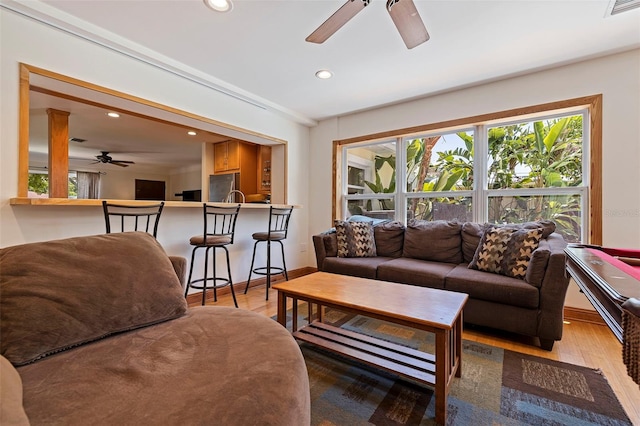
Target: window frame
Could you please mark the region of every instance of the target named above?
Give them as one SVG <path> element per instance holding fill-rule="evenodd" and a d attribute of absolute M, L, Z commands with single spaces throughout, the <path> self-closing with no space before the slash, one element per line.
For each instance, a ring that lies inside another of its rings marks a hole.
<path fill-rule="evenodd" d="M 406 164 L 406 140 L 430 135 L 454 132 L 474 128 L 474 186 L 473 190 L 455 191 L 455 196 L 472 197 L 474 217 L 487 217 L 486 199 L 496 194 L 507 196 L 518 195 L 552 195 L 572 193 L 580 194 L 583 211 L 583 243 L 602 245 L 602 94 L 588 96 L 506 110 L 451 120 L 333 141 L 333 193 L 332 212 L 334 220 L 345 218 L 347 201 L 355 196 L 343 196 L 347 184 L 342 182 L 342 176 L 347 176 L 346 149 L 357 145 L 370 145 L 383 142 L 396 141 L 396 163 Z M 537 120 L 548 120 L 559 116 L 576 115 L 585 113 L 583 121 L 583 153 L 588 153 L 582 165 L 583 180 L 585 184 L 580 187 L 534 189 L 506 189 L 490 190 L 486 188 L 478 189 L 477 173 L 486 173 L 486 164 L 477 168 L 477 159 L 486 159 L 488 155 L 486 139 L 487 130 L 491 127 L 520 123 Z M 395 202 L 395 219 L 404 222 L 406 215 L 406 203 L 408 199 L 418 197 L 452 196 L 451 192 L 428 192 L 402 193 L 399 183 L 406 182 L 405 167 L 396 168 L 397 180 L 396 191 L 392 194 L 369 194 L 366 198 L 392 198 Z"/>

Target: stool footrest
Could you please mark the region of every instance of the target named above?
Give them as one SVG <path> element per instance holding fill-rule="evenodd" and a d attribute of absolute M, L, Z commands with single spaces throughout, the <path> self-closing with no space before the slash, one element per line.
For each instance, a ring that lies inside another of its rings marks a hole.
<path fill-rule="evenodd" d="M 266 276 L 267 275 L 275 275 L 284 274 L 285 272 L 284 268 L 272 266 L 271 269 L 270 267 L 271 271 L 269 274 L 267 271 L 267 267 L 263 267 L 255 268 L 252 270 L 252 274 L 253 273 Z"/>
<path fill-rule="evenodd" d="M 190 287 L 198 289 L 208 289 L 221 288 L 232 284 L 230 280 L 225 278 L 215 278 L 211 277 L 206 279 L 203 278 L 194 280 L 189 283 Z M 213 283 L 212 285 L 208 285 L 205 281 L 212 281 Z M 201 284 L 195 284 L 197 283 L 203 283 Z"/>

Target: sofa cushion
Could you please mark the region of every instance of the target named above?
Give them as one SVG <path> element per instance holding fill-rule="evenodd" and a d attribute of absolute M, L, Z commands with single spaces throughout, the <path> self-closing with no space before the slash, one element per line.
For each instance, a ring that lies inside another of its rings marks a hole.
<path fill-rule="evenodd" d="M 484 232 L 485 226 L 482 224 L 475 222 L 466 222 L 462 225 L 461 232 L 463 261 L 467 263 L 471 262 L 474 256 Z"/>
<path fill-rule="evenodd" d="M 547 239 L 542 239 L 537 249 L 533 251 L 532 256 L 526 271 L 525 280 L 526 282 L 539 288 L 541 287 L 543 282 L 551 252 L 550 244 Z"/>
<path fill-rule="evenodd" d="M 391 222 L 387 222 L 374 226 L 374 231 L 376 250 L 378 256 L 392 257 L 395 258 L 402 256 L 404 240 L 405 226 L 400 222 L 395 221 Z"/>
<path fill-rule="evenodd" d="M 523 224 L 517 224 L 505 225 L 508 226 L 514 226 L 520 229 L 533 229 L 542 228 L 542 239 L 548 238 L 551 233 L 555 232 L 556 228 L 556 224 L 551 220 L 541 219 L 541 220 L 522 223 Z"/>
<path fill-rule="evenodd" d="M 506 227 L 496 227 L 490 226 L 485 230 L 469 268 L 487 272 L 495 273 L 524 280 L 529 262 L 533 251 L 538 247 L 542 234 L 542 228 L 530 229 L 521 229 Z"/>
<path fill-rule="evenodd" d="M 467 268 L 467 264 L 462 264 L 457 266 L 446 276 L 445 283 L 445 290 L 467 293 L 470 298 L 483 300 L 498 303 L 532 309 L 539 308 L 539 290 L 535 287 L 519 279 L 509 277 L 480 271 Z"/>
<path fill-rule="evenodd" d="M 326 257 L 323 264 L 323 271 L 326 272 L 347 275 L 373 279 L 377 278 L 377 272 L 378 266 L 392 259 L 388 257 L 382 257 L 379 256 L 375 257 L 353 258 Z"/>
<path fill-rule="evenodd" d="M 540 220 L 538 221 L 532 221 L 519 224 L 491 224 L 487 223 L 483 224 L 475 222 L 465 222 L 462 226 L 462 231 L 461 233 L 462 241 L 463 261 L 468 263 L 471 262 L 474 256 L 480 240 L 486 228 L 490 226 L 499 227 L 506 227 L 518 229 L 531 229 L 542 228 L 543 232 L 542 239 L 546 239 L 551 233 L 555 232 L 556 224 L 550 220 Z"/>
<path fill-rule="evenodd" d="M 444 288 L 446 275 L 455 268 L 455 264 L 427 261 L 403 257 L 384 262 L 378 266 L 377 278 L 381 280 L 440 289 Z"/>
<path fill-rule="evenodd" d="M 23 390 L 22 381 L 18 372 L 8 360 L 4 357 L 0 356 L 0 423 L 7 425 L 17 426 L 30 424 L 23 407 Z"/>
<path fill-rule="evenodd" d="M 337 236 L 335 230 L 326 232 L 322 234 L 322 239 L 324 244 L 326 256 L 329 257 L 333 257 L 337 256 Z"/>
<path fill-rule="evenodd" d="M 334 223 L 336 229 L 337 243 L 337 253 L 338 257 L 372 257 L 376 256 L 376 249 L 373 225 L 371 222 L 353 222 L 337 220 Z"/>
<path fill-rule="evenodd" d="M 461 239 L 461 224 L 457 222 L 440 220 L 436 221 L 410 220 L 406 228 L 403 249 L 403 257 L 426 260 L 437 262 L 444 262 L 457 264 L 462 262 Z"/>
<path fill-rule="evenodd" d="M 29 244 L 0 249 L 1 353 L 15 365 L 22 365 L 57 352 L 116 333 L 175 318 L 184 314 L 187 308 L 179 280 L 170 260 L 156 239 L 144 232 L 128 232 L 124 233 L 80 237 Z"/>
<path fill-rule="evenodd" d="M 190 308 L 185 315 L 174 320 L 124 333 L 48 357 L 40 361 L 17 368 L 23 380 L 25 411 L 34 425 L 310 425 L 310 397 L 307 370 L 299 346 L 288 331 L 274 320 L 251 311 L 229 307 L 206 306 Z"/>

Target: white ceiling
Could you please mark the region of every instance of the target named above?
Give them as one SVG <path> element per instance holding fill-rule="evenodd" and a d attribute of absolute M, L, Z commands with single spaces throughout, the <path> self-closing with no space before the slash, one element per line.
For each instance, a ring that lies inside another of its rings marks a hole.
<path fill-rule="evenodd" d="M 22 11 L 84 36 L 98 39 L 115 48 L 140 55 L 187 74 L 307 125 L 312 125 L 322 119 L 429 95 L 590 58 L 640 47 L 640 7 L 611 17 L 607 12 L 612 5 L 609 0 L 414 0 L 432 39 L 410 51 L 406 48 L 386 10 L 384 0 L 375 0 L 322 45 L 308 43 L 304 39 L 343 4 L 346 0 L 235 0 L 233 11 L 223 14 L 207 9 L 201 0 L 83 0 L 0 0 L 5 9 Z M 313 75 L 318 69 L 329 69 L 335 74 L 331 80 L 320 80 Z"/>
<path fill-rule="evenodd" d="M 84 0 L 47 0 L 43 2 L 23 1 L 19 3 L 45 11 L 50 15 L 134 50 L 148 49 L 210 76 L 210 80 L 235 89 L 261 103 L 307 119 L 316 120 L 541 69 L 640 46 L 640 8 L 612 16 L 606 14 L 611 0 L 414 0 L 431 37 L 429 41 L 411 50 L 406 48 L 386 10 L 384 0 L 375 0 L 322 45 L 305 42 L 305 38 L 343 4 L 345 0 L 235 0 L 233 11 L 223 14 L 207 9 L 201 0 Z M 332 79 L 322 81 L 314 76 L 315 71 L 326 68 L 336 73 Z"/>
<path fill-rule="evenodd" d="M 111 118 L 106 115 L 114 110 L 31 91 L 30 96 L 30 165 L 46 165 L 48 156 L 48 120 L 47 109 L 51 108 L 61 111 L 69 112 L 69 138 L 84 139 L 82 142 L 70 140 L 69 145 L 70 165 L 72 169 L 87 170 L 91 169 L 112 170 L 120 167 L 107 164 L 96 164 L 96 156 L 106 150 L 114 160 L 134 161 L 136 166 L 130 168 L 136 172 L 147 171 L 156 171 L 160 168 L 168 170 L 192 166 L 200 166 L 202 155 L 202 144 L 222 141 L 230 138 L 198 129 L 194 137 L 187 134 L 192 127 L 176 125 L 121 112 L 119 118 Z"/>

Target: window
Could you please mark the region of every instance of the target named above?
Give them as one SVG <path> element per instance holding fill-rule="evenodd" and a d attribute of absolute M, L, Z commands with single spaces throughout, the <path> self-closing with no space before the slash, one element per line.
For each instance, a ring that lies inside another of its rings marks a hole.
<path fill-rule="evenodd" d="M 395 170 L 396 166 L 396 141 L 349 146 L 345 151 L 348 179 L 346 184 L 344 201 L 345 209 L 348 213 L 347 217 L 354 215 L 364 215 L 376 218 L 393 218 L 395 213 L 394 206 L 394 198 L 396 182 Z"/>
<path fill-rule="evenodd" d="M 49 198 L 49 176 L 47 171 L 30 170 L 28 176 L 28 196 L 32 198 Z M 78 184 L 77 179 L 77 175 L 75 171 L 69 171 L 68 177 L 69 179 L 68 194 L 68 198 L 77 198 Z"/>
<path fill-rule="evenodd" d="M 425 220 L 450 220 L 498 223 L 519 223 L 542 219 L 551 219 L 568 242 L 589 241 L 594 244 L 601 239 L 601 194 L 593 188 L 599 188 L 600 170 L 599 155 L 595 156 L 592 167 L 589 160 L 600 147 L 600 96 L 595 96 L 454 121 L 456 125 L 445 123 L 424 126 L 424 131 L 405 135 L 400 130 L 394 139 L 382 141 L 364 137 L 354 141 L 336 141 L 336 163 L 344 165 L 343 175 L 348 177 L 336 193 L 342 197 L 336 205 L 342 208 L 335 216 L 345 218 L 357 214 L 406 222 L 413 218 Z"/>

